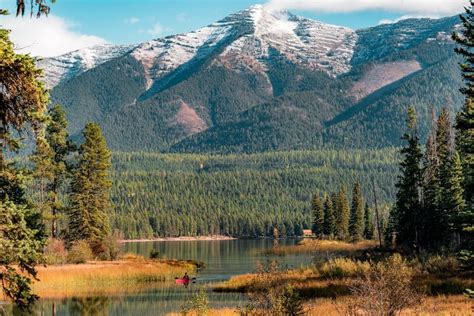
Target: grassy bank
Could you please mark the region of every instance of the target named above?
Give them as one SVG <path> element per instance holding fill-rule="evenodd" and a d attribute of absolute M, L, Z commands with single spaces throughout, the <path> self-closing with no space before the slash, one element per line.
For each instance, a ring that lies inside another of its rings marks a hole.
<path fill-rule="evenodd" d="M 420 305 L 415 308 L 408 308 L 404 310 L 399 314 L 400 316 L 411 315 L 427 316 L 430 315 L 441 315 L 446 316 L 450 315 L 467 316 L 472 315 L 472 301 L 464 296 L 438 296 L 436 297 L 430 297 L 423 300 Z M 337 316 L 344 315 L 347 309 L 347 306 L 344 301 L 340 301 L 336 302 L 331 299 L 315 299 L 307 302 L 304 306 L 305 315 L 310 316 L 317 316 L 321 315 L 330 316 Z M 238 311 L 234 308 L 225 308 L 221 309 L 213 309 L 209 311 L 209 316 L 217 315 L 224 316 L 235 316 L 239 315 Z M 181 315 L 180 313 L 173 313 L 166 316 L 176 316 Z M 197 315 L 190 312 L 189 316 Z"/>
<path fill-rule="evenodd" d="M 162 282 L 174 280 L 174 277 L 183 275 L 185 272 L 192 273 L 196 267 L 196 263 L 191 261 L 165 260 L 152 260 L 136 256 L 126 256 L 118 261 L 93 261 L 82 264 L 75 265 L 71 264 L 43 267 L 38 268 L 38 278 L 40 279 L 33 284 L 33 292 L 43 298 L 58 298 L 121 294 L 137 291 L 155 286 L 157 282 Z"/>
<path fill-rule="evenodd" d="M 293 254 L 303 254 L 323 252 L 329 252 L 335 254 L 346 254 L 371 249 L 377 246 L 377 242 L 369 240 L 362 241 L 355 243 L 348 243 L 340 241 L 330 240 L 325 240 L 305 238 L 296 245 L 276 247 L 269 249 L 265 250 L 264 253 L 270 255 L 277 255 L 281 256 Z"/>
<path fill-rule="evenodd" d="M 349 295 L 356 280 L 365 277 L 370 272 L 371 264 L 367 261 L 361 261 L 349 258 L 337 257 L 319 263 L 313 267 L 285 270 L 278 270 L 278 267 L 267 267 L 256 273 L 235 276 L 226 281 L 214 285 L 213 290 L 217 292 L 234 292 L 247 293 L 258 292 L 285 284 L 289 285 L 296 289 L 300 296 L 304 298 L 336 298 L 342 296 Z M 466 288 L 474 288 L 474 278 L 472 273 L 468 271 L 459 271 L 454 265 L 451 271 L 432 273 L 428 272 L 427 267 L 416 261 L 411 261 L 408 266 L 413 272 L 413 284 L 427 295 L 431 296 L 444 295 L 461 295 Z M 439 266 L 449 260 L 437 260 Z M 428 269 L 433 269 L 432 262 Z"/>

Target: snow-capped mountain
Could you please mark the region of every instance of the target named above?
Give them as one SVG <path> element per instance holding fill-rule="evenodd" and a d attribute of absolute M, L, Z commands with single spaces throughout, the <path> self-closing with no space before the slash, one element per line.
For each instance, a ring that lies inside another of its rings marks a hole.
<path fill-rule="evenodd" d="M 111 148 L 118 150 L 210 151 L 214 152 L 301 149 L 327 144 L 357 147 L 397 146 L 404 126 L 402 117 L 408 104 L 414 104 L 422 115 L 429 113 L 424 106 L 442 107 L 447 98 L 453 101 L 455 109 L 461 99 L 459 88 L 462 84 L 458 71 L 459 60 L 454 51 L 454 44 L 448 35 L 460 25 L 458 17 L 438 19 L 411 19 L 355 31 L 347 28 L 323 23 L 295 15 L 286 11 L 272 11 L 260 4 L 227 16 L 219 21 L 192 32 L 165 37 L 130 46 L 99 46 L 44 60 L 40 64 L 45 70 L 53 101 L 63 104 L 68 115 L 71 135 L 78 135 L 86 122 L 93 121 L 100 123 Z M 428 126 L 419 129 L 426 132 Z"/>
<path fill-rule="evenodd" d="M 191 60 L 207 58 L 211 54 L 219 50 L 220 61 L 229 67 L 237 70 L 243 68 L 263 72 L 272 56 L 277 53 L 291 61 L 312 69 L 320 69 L 333 76 L 350 71 L 350 65 L 358 35 L 351 29 L 327 24 L 294 15 L 286 11 L 271 12 L 261 5 L 256 5 L 245 10 L 238 12 L 210 25 L 191 32 L 153 40 L 134 46 L 117 46 L 107 45 L 78 50 L 58 57 L 46 58 L 38 64 L 45 70 L 45 80 L 50 87 L 114 58 L 129 54 L 139 61 L 146 71 L 149 85 Z"/>
<path fill-rule="evenodd" d="M 112 59 L 122 56 L 135 47 L 126 45 L 122 46 L 108 45 L 98 45 L 91 47 L 82 49 L 71 52 L 60 56 L 42 59 L 38 62 L 38 66 L 44 70 L 44 79 L 47 87 L 51 88 L 57 85 L 59 82 L 67 80 Z"/>

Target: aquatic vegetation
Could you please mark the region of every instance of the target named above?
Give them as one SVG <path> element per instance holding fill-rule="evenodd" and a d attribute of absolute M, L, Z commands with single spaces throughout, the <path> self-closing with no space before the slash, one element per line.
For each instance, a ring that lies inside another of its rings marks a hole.
<path fill-rule="evenodd" d="M 296 245 L 290 246 L 275 247 L 271 249 L 265 250 L 264 254 L 275 255 L 279 255 L 281 256 L 286 255 L 306 253 L 328 252 L 339 253 L 348 253 L 366 250 L 377 247 L 377 241 L 367 240 L 354 243 L 349 243 L 341 241 L 332 240 L 310 239 L 304 239 Z"/>
<path fill-rule="evenodd" d="M 68 264 L 64 265 L 43 267 L 38 269 L 38 275 L 39 281 L 34 282 L 32 287 L 34 292 L 44 298 L 57 298 L 107 295 L 131 292 L 156 286 L 156 282 L 161 282 L 174 280 L 177 275 L 181 275 L 185 272 L 192 272 L 196 267 L 196 263 L 189 261 L 167 260 L 151 260 L 138 256 L 126 255 L 121 261 L 93 261 L 82 264 Z M 160 288 L 164 285 L 160 283 Z"/>

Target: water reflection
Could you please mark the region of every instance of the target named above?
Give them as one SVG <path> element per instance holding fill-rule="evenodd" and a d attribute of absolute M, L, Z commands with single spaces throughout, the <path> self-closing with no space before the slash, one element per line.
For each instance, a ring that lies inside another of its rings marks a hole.
<path fill-rule="evenodd" d="M 188 301 L 193 291 L 202 286 L 206 287 L 211 306 L 216 308 L 243 305 L 245 301 L 245 295 L 229 293 L 213 293 L 208 286 L 215 282 L 225 280 L 234 275 L 255 271 L 257 261 L 264 262 L 270 258 L 259 253 L 274 246 L 272 239 L 261 240 L 207 241 L 185 241 L 132 243 L 124 244 L 124 251 L 148 256 L 153 249 L 159 252 L 161 257 L 181 259 L 190 259 L 204 262 L 206 267 L 197 273 L 197 279 L 195 284 L 190 284 L 187 289 L 180 284 L 175 284 L 174 280 L 161 284 L 157 284 L 158 288 L 145 288 L 137 292 L 127 293 L 114 297 L 98 297 L 63 299 L 64 300 L 41 299 L 35 308 L 35 315 L 96 315 L 100 316 L 105 315 L 115 316 L 122 315 L 142 316 L 153 315 L 165 315 L 166 313 L 179 311 L 184 302 Z M 277 258 L 281 267 L 296 267 L 309 264 L 312 258 L 307 255 L 292 255 Z M 280 240 L 280 246 L 294 244 L 298 240 Z"/>

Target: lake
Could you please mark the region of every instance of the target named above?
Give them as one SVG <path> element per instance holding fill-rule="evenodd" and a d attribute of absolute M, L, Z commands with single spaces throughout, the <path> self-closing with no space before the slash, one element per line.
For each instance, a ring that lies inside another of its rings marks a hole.
<path fill-rule="evenodd" d="M 255 271 L 257 263 L 275 259 L 279 261 L 281 267 L 298 267 L 310 264 L 312 259 L 310 255 L 291 255 L 283 257 L 270 257 L 258 253 L 273 246 L 273 241 L 269 239 L 252 240 L 195 241 L 138 242 L 123 244 L 124 251 L 148 256 L 152 250 L 157 250 L 163 258 L 188 259 L 205 262 L 205 267 L 195 275 L 190 273 L 192 277 L 197 276 L 197 281 L 186 289 L 181 285 L 177 285 L 172 282 L 159 284 L 155 288 L 136 293 L 130 293 L 112 297 L 70 298 L 59 300 L 40 299 L 36 307 L 36 314 L 41 315 L 135 315 L 139 316 L 152 315 L 163 315 L 170 312 L 178 312 L 193 292 L 203 286 L 208 287 L 211 283 L 228 280 L 231 276 Z M 211 307 L 225 307 L 245 304 L 245 296 L 240 294 L 224 293 L 214 293 L 207 289 Z M 297 239 L 285 239 L 280 241 L 280 245 L 291 245 L 297 243 Z M 52 312 L 54 307 L 56 313 Z"/>

